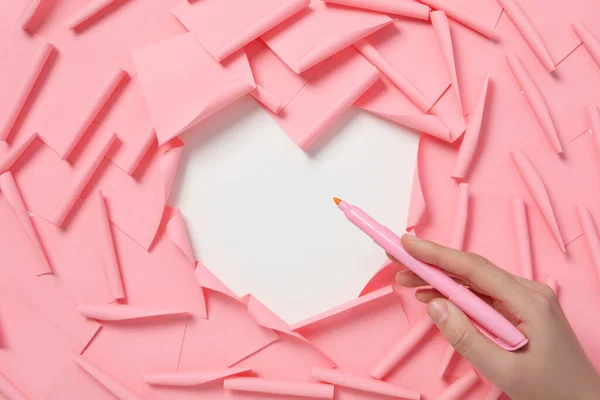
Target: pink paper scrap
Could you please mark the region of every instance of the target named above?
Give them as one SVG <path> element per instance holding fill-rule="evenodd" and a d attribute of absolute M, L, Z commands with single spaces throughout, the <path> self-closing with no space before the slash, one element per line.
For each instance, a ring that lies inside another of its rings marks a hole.
<path fill-rule="evenodd" d="M 533 280 L 534 275 L 533 270 L 533 264 L 531 247 L 530 242 L 530 236 L 526 205 L 522 197 L 513 197 L 511 205 L 512 205 L 512 214 L 514 223 L 515 235 L 514 234 L 515 244 L 518 250 L 521 276 L 526 279 Z"/>
<path fill-rule="evenodd" d="M 233 368 L 200 370 L 194 371 L 184 371 L 161 373 L 148 374 L 144 375 L 144 379 L 149 385 L 164 386 L 181 386 L 185 387 L 201 385 L 230 377 L 236 375 L 241 375 L 251 373 L 253 369 L 247 368 L 239 368 L 231 367 Z"/>
<path fill-rule="evenodd" d="M 156 309 L 149 309 L 129 306 L 127 305 L 100 305 L 96 304 L 80 303 L 78 307 L 80 314 L 88 318 L 103 321 L 122 321 L 135 319 L 174 316 L 187 317 L 188 313 L 187 311 L 172 311 Z"/>
<path fill-rule="evenodd" d="M 390 0 L 324 0 L 330 3 L 376 11 L 401 16 L 424 20 L 429 20 L 430 10 L 429 7 L 414 0 L 402 0 L 398 1 Z"/>
<path fill-rule="evenodd" d="M 229 378 L 224 381 L 223 387 L 227 390 L 232 390 L 268 394 L 273 394 L 285 396 L 297 396 L 324 399 L 333 399 L 334 393 L 334 386 L 328 384 L 316 383 L 305 383 L 293 382 L 275 381 L 259 378 L 240 377 L 236 378 Z"/>
<path fill-rule="evenodd" d="M 114 244 L 110 220 L 108 216 L 104 197 L 99 190 L 96 197 L 99 231 L 101 238 L 101 243 L 104 269 L 109 289 L 115 300 L 120 300 L 125 298 L 124 289 L 115 249 Z"/>

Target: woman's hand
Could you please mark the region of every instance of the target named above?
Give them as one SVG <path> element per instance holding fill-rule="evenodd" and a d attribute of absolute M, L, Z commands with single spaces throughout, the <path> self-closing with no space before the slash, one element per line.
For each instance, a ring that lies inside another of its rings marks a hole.
<path fill-rule="evenodd" d="M 428 313 L 451 345 L 474 366 L 514 400 L 527 399 L 561 400 L 600 399 L 600 377 L 586 355 L 570 326 L 553 290 L 546 285 L 516 277 L 489 262 L 483 257 L 448 248 L 406 234 L 402 239 L 403 246 L 414 257 L 444 270 L 450 275 L 479 294 L 519 328 L 530 341 L 525 347 L 515 352 L 510 352 L 503 350 L 479 332 L 463 312 L 412 272 L 405 270 L 398 273 L 396 282 L 405 287 L 418 288 L 415 295 L 418 300 L 428 304 Z"/>

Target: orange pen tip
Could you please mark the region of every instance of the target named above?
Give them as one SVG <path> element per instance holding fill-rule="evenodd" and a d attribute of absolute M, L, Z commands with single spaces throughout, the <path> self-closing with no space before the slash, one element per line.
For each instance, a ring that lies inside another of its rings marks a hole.
<path fill-rule="evenodd" d="M 336 197 L 333 198 L 333 199 L 336 205 L 339 205 L 340 204 L 342 200 Z"/>

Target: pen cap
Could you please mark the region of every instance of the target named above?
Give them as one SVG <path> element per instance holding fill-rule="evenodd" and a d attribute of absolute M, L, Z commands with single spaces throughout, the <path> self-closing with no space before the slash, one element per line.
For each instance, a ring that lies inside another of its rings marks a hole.
<path fill-rule="evenodd" d="M 528 341 L 521 331 L 513 325 L 503 316 L 500 313 L 462 285 L 459 285 L 449 300 L 455 304 L 460 308 L 470 317 L 474 324 L 482 333 L 501 347 L 512 352 L 524 346 Z"/>

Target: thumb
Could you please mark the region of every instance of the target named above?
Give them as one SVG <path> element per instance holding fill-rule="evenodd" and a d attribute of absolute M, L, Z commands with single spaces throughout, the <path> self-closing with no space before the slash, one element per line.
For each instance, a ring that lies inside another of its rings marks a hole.
<path fill-rule="evenodd" d="M 459 353 L 484 375 L 493 380 L 496 377 L 504 370 L 510 353 L 502 349 L 478 331 L 467 316 L 457 307 L 452 303 L 445 299 L 439 298 L 431 301 L 428 305 L 427 309 L 428 313 L 443 335 L 454 348 Z"/>

